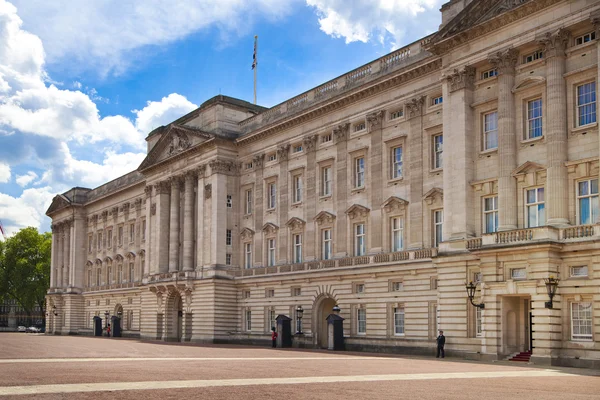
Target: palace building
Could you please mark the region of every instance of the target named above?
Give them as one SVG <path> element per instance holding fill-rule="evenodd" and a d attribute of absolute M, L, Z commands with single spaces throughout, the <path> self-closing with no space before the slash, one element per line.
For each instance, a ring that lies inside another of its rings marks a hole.
<path fill-rule="evenodd" d="M 137 170 L 94 189 L 77 187 L 55 197 L 46 214 L 52 218 L 53 243 L 51 285 L 47 298 L 49 334 L 91 334 L 93 316 L 121 315 L 125 335 L 151 340 L 223 343 L 266 343 L 279 313 L 291 317 L 295 326 L 297 306 L 303 307 L 302 332 L 293 339 L 299 347 L 327 347 L 327 317 L 336 304 L 342 309 L 346 349 L 433 355 L 437 329 L 444 329 L 448 355 L 492 361 L 531 351 L 531 362 L 542 364 L 600 367 L 600 246 L 598 105 L 600 2 L 587 0 L 452 0 L 441 7 L 442 21 L 439 31 L 269 109 L 224 96 L 215 96 L 190 113 L 147 134 L 147 157 Z M 467 297 L 467 283 L 476 285 L 472 298 Z"/>

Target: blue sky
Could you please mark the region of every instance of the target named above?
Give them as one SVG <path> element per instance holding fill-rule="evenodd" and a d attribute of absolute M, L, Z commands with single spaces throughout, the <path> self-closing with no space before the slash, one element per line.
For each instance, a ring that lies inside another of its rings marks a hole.
<path fill-rule="evenodd" d="M 96 2 L 84 0 L 0 0 L 0 220 L 10 234 L 27 225 L 48 231 L 50 221 L 44 214 L 53 196 L 73 186 L 94 187 L 136 168 L 145 155 L 144 138 L 149 131 L 190 111 L 209 98 L 221 94 L 252 101 L 253 77 L 251 67 L 254 34 L 259 35 L 258 104 L 272 106 L 435 31 L 439 25 L 441 0 L 171 0 L 107 0 Z"/>

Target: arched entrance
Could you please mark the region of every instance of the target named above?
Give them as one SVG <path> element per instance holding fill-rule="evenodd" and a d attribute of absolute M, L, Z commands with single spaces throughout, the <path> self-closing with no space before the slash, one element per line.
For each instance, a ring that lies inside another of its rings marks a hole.
<path fill-rule="evenodd" d="M 121 304 L 117 304 L 114 309 L 113 313 L 113 317 L 114 316 L 120 317 L 120 327 L 121 331 L 125 330 L 125 317 L 123 313 L 123 308 Z M 113 329 L 114 331 L 114 326 Z"/>
<path fill-rule="evenodd" d="M 321 348 L 328 348 L 328 325 L 326 320 L 327 316 L 331 314 L 333 308 L 336 304 L 335 299 L 328 295 L 324 295 L 324 296 L 316 300 L 313 309 L 315 311 L 315 321 L 313 321 L 315 340 L 316 345 Z"/>
<path fill-rule="evenodd" d="M 166 334 L 164 338 L 167 341 L 182 341 L 183 329 L 182 322 L 183 324 L 183 304 L 181 296 L 178 291 L 172 291 L 167 300 L 165 315 L 166 320 L 165 322 Z"/>

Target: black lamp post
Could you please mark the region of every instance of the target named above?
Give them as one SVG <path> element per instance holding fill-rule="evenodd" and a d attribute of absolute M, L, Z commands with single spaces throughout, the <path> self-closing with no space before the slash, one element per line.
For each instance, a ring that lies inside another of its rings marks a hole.
<path fill-rule="evenodd" d="M 304 311 L 301 305 L 299 305 L 296 309 L 297 324 L 296 322 L 297 331 L 296 334 L 303 334 L 302 329 L 302 323 L 303 311 Z"/>
<path fill-rule="evenodd" d="M 553 298 L 556 294 L 557 289 L 558 287 L 559 279 L 552 276 L 543 279 L 546 286 L 547 292 L 550 299 L 550 301 L 546 302 L 545 303 L 545 308 L 550 309 L 554 308 L 553 307 Z"/>
<path fill-rule="evenodd" d="M 476 305 L 473 301 L 475 295 L 476 289 L 476 285 L 471 281 L 466 286 L 467 294 L 470 301 L 472 305 L 478 308 L 483 309 L 486 307 L 483 303 L 477 304 Z"/>
<path fill-rule="evenodd" d="M 106 310 L 104 314 L 105 316 L 105 327 L 108 327 L 108 322 L 109 312 L 107 311 Z"/>

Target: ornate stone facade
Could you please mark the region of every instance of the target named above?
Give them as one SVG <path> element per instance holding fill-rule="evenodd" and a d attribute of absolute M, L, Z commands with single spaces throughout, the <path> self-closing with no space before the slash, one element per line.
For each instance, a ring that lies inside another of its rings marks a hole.
<path fill-rule="evenodd" d="M 93 190 L 76 188 L 57 196 L 47 213 L 53 219 L 52 278 L 47 302 L 57 313 L 49 316 L 48 332 L 59 334 L 90 334 L 92 317 L 121 312 L 125 334 L 141 338 L 201 342 L 261 343 L 268 340 L 273 317 L 280 313 L 295 319 L 296 306 L 304 307 L 303 334 L 293 338 L 303 346 L 326 347 L 326 317 L 335 303 L 342 308 L 347 348 L 431 354 L 437 328 L 445 329 L 448 354 L 479 359 L 500 359 L 533 347 L 532 360 L 537 363 L 598 366 L 600 362 L 600 270 L 598 190 L 599 156 L 596 92 L 599 75 L 597 61 L 600 5 L 587 1 L 532 0 L 514 1 L 475 0 L 470 2 L 452 1 L 442 7 L 442 27 L 433 34 L 270 109 L 220 95 L 189 114 L 148 134 L 148 156 L 137 170 Z M 560 276 L 558 291 L 549 308 L 545 281 Z M 465 281 L 478 284 L 473 301 L 486 307 L 476 309 L 466 297 Z"/>

